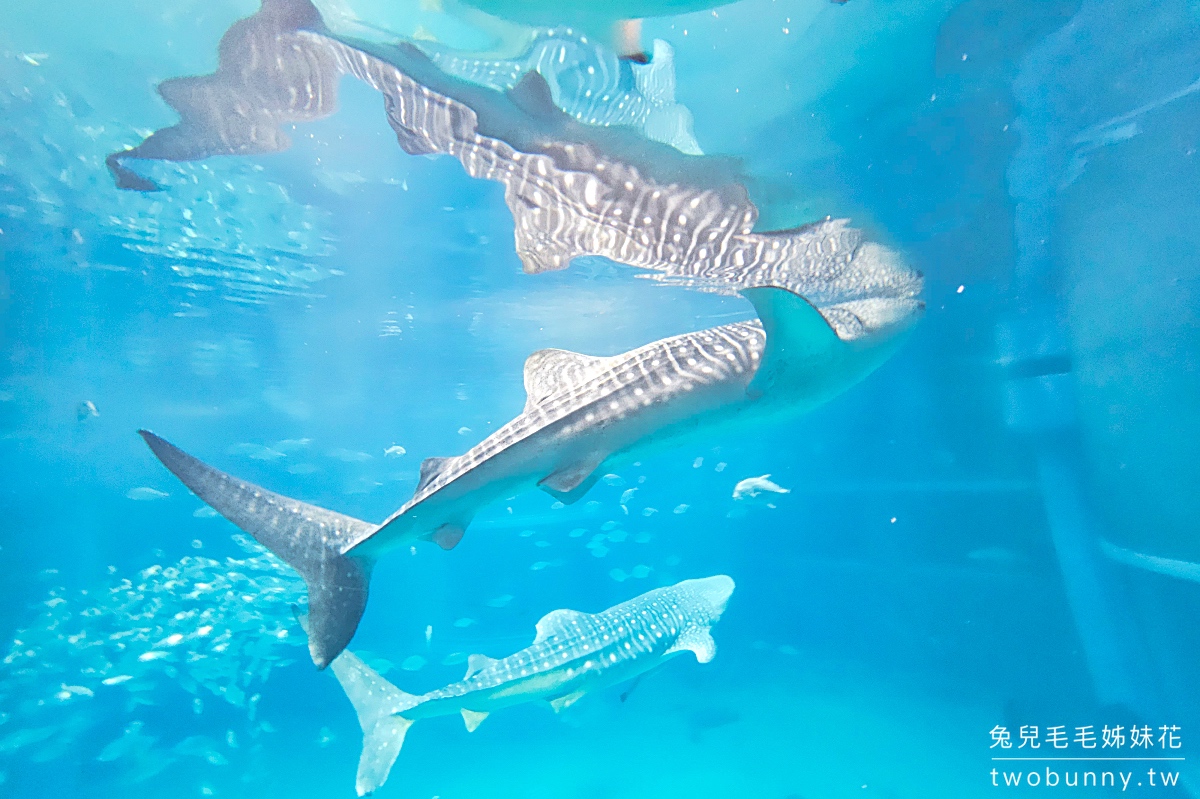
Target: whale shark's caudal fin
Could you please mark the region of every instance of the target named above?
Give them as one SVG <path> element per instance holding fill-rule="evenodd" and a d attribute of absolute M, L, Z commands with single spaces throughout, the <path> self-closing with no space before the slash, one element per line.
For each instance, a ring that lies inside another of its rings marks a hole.
<path fill-rule="evenodd" d="M 318 668 L 325 668 L 347 645 L 356 630 L 367 600 L 371 564 L 368 560 L 343 554 L 356 542 L 374 530 L 374 526 L 360 520 L 276 494 L 212 468 L 152 433 L 142 430 L 140 434 L 160 461 L 200 498 L 286 562 L 304 578 L 309 592 L 309 648 L 312 659 Z"/>
<path fill-rule="evenodd" d="M 331 669 L 354 707 L 363 733 L 363 745 L 356 778 L 356 789 L 359 797 L 372 793 L 383 785 L 402 747 L 407 730 L 413 721 L 397 714 L 420 704 L 419 698 L 398 689 L 348 650 L 343 652 L 331 663 Z"/>

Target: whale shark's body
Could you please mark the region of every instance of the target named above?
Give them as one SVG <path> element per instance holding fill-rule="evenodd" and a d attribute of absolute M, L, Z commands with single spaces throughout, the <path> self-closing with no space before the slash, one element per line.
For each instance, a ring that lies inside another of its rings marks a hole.
<path fill-rule="evenodd" d="M 529 647 L 500 660 L 481 655 L 470 655 L 466 676 L 460 681 L 418 696 L 403 693 L 347 650 L 333 660 L 331 667 L 355 708 L 365 737 L 355 785 L 360 796 L 376 790 L 383 784 L 403 744 L 408 727 L 417 720 L 439 716 L 462 714 L 468 731 L 473 731 L 492 711 L 534 701 L 548 701 L 556 713 L 588 693 L 641 676 L 679 653 L 692 651 L 700 663 L 708 663 L 717 651 L 709 629 L 718 621 L 734 588 L 733 580 L 723 574 L 656 589 L 599 613 L 589 614 L 566 609 L 550 612 L 537 623 L 535 640 Z"/>
<path fill-rule="evenodd" d="M 120 187 L 147 190 L 159 188 L 124 164 L 133 159 L 195 160 L 212 156 L 278 152 L 289 148 L 288 125 L 327 117 L 336 111 L 340 78 L 351 75 L 382 93 L 387 119 L 403 149 L 412 154 L 443 154 L 457 159 L 472 177 L 501 183 L 514 221 L 514 245 L 527 273 L 566 269 L 577 256 L 597 255 L 644 270 L 655 277 L 730 293 L 765 284 L 789 289 L 816 304 L 838 329 L 862 326 L 863 302 L 915 297 L 921 291 L 921 278 L 888 249 L 867 240 L 843 219 L 826 219 L 796 229 L 757 232 L 759 213 L 746 188 L 748 181 L 733 158 L 683 155 L 675 148 L 645 139 L 630 128 L 586 126 L 556 107 L 547 81 L 538 72 L 529 72 L 514 88 L 503 93 L 447 74 L 412 44 L 386 45 L 340 36 L 329 30 L 310 0 L 263 0 L 260 12 L 233 25 L 221 39 L 218 70 L 209 75 L 174 78 L 160 84 L 159 93 L 181 116 L 179 124 L 156 131 L 138 146 L 109 155 L 107 162 Z"/>
<path fill-rule="evenodd" d="M 288 562 L 307 580 L 310 599 L 310 654 L 322 669 L 349 643 L 365 606 L 371 564 L 388 549 L 417 540 L 432 540 L 448 550 L 457 544 L 479 507 L 516 491 L 540 487 L 567 502 L 577 501 L 590 487 L 602 466 L 726 426 L 805 412 L 857 382 L 887 358 L 917 315 L 915 300 L 881 307 L 872 335 L 843 341 L 820 313 L 801 297 L 779 288 L 746 289 L 762 321 L 737 323 L 660 340 L 618 356 L 593 357 L 560 350 L 542 350 L 529 357 L 524 371 L 528 400 L 522 413 L 461 457 L 425 459 L 414 497 L 379 526 L 275 494 L 211 468 L 149 432 L 141 433 L 160 460 L 202 499 Z"/>
<path fill-rule="evenodd" d="M 107 162 L 122 187 L 157 188 L 122 164 L 129 159 L 197 159 L 214 155 L 276 152 L 289 146 L 284 124 L 323 118 L 335 110 L 339 78 L 351 74 L 382 93 L 388 121 L 407 153 L 452 155 L 474 177 L 501 182 L 514 222 L 516 249 L 529 273 L 564 268 L 578 255 L 600 255 L 668 278 L 741 293 L 752 301 L 762 323 L 740 323 L 670 338 L 603 359 L 550 349 L 533 354 L 524 371 L 529 400 L 520 415 L 462 457 L 425 460 L 414 497 L 380 526 L 288 499 L 216 471 L 149 433 L 143 435 L 160 459 L 204 500 L 282 557 L 306 578 L 310 594 L 310 653 L 323 668 L 349 643 L 365 605 L 371 563 L 391 547 L 422 538 L 452 548 L 478 509 L 498 497 L 537 485 L 570 502 L 582 495 L 600 466 L 720 425 L 808 410 L 861 379 L 887 357 L 918 312 L 921 279 L 889 249 L 868 241 L 842 220 L 825 220 L 794 230 L 756 232 L 757 210 L 728 160 L 690 156 L 624 129 L 583 126 L 555 106 L 544 78 L 531 72 L 512 91 L 502 93 L 447 75 L 415 47 L 372 44 L 333 35 L 309 0 L 263 0 L 260 12 L 231 26 L 221 41 L 218 70 L 211 75 L 174 79 L 159 85 L 160 94 L 181 114 L 180 124 L 156 132 L 135 148 L 111 155 Z"/>

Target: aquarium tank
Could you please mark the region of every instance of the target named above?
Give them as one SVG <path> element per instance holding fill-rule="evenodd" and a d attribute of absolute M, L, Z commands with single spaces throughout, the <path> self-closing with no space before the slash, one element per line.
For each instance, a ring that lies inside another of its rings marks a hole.
<path fill-rule="evenodd" d="M 321 0 L 8 0 L 0 19 L 0 797 L 304 799 L 962 799 L 1018 797 L 1200 797 L 1200 3 L 1195 0 Z"/>

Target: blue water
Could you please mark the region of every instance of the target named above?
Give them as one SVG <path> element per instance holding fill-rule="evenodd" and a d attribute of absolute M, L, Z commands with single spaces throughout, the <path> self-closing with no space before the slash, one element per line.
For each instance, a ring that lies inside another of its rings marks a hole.
<path fill-rule="evenodd" d="M 380 797 L 703 797 L 947 799 L 1008 795 L 1196 796 L 1200 775 L 1190 761 L 1018 762 L 1021 727 L 1039 727 L 1040 756 L 1191 757 L 1200 720 L 1200 536 L 1200 405 L 1200 166 L 1200 7 L 1187 1 L 746 0 L 685 15 L 647 18 L 641 36 L 674 47 L 676 93 L 704 153 L 743 158 L 763 231 L 844 216 L 924 273 L 924 319 L 880 370 L 804 417 L 717 431 L 618 467 L 575 506 L 532 491 L 487 506 L 451 553 L 423 543 L 381 558 L 353 649 L 405 691 L 423 692 L 462 678 L 464 653 L 501 657 L 530 644 L 536 620 L 557 607 L 595 612 L 662 585 L 723 572 L 737 583 L 707 665 L 683 655 L 647 678 L 625 701 L 611 688 L 554 715 L 541 702 L 498 712 L 471 735 L 455 717 L 416 724 Z M 286 128 L 294 145 L 283 153 L 135 166 L 164 186 L 151 194 L 116 189 L 103 158 L 176 119 L 153 90 L 164 79 L 213 71 L 221 33 L 256 10 L 254 2 L 71 2 L 49 9 L 25 3 L 0 9 L 0 465 L 0 796 L 352 796 L 362 733 L 337 681 L 313 668 L 288 605 L 305 597 L 303 583 L 192 496 L 153 456 L 134 431 L 148 427 L 209 463 L 279 493 L 376 522 L 410 498 L 422 458 L 461 454 L 521 411 L 523 359 L 546 346 L 608 356 L 672 335 L 753 317 L 745 299 L 661 285 L 604 258 L 582 258 L 565 271 L 523 274 L 501 185 L 470 178 L 454 158 L 410 156 L 398 147 L 374 90 L 345 78 L 336 115 Z M 406 36 L 432 36 L 466 50 L 487 41 L 455 7 L 396 0 L 353 7 L 359 19 Z M 190 663 L 184 648 L 110 669 L 125 643 L 204 627 L 232 644 Z M 992 785 L 999 770 L 1133 773 L 1129 788 Z M 1152 727 L 1151 747 L 1084 747 L 1077 728 Z M 732 498 L 738 480 L 764 475 L 791 492 L 753 503 Z M 1147 767 L 1180 774 L 1176 788 L 1150 787 Z M 1065 750 L 1046 740 L 1054 725 L 1067 729 Z"/>

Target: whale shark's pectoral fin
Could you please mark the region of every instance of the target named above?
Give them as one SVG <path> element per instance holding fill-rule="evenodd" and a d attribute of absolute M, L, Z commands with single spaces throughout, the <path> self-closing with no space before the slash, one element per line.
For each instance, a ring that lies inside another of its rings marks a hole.
<path fill-rule="evenodd" d="M 539 481 L 538 486 L 556 495 L 574 496 L 573 501 L 577 501 L 580 495 L 572 495 L 576 490 L 582 488 L 586 483 L 589 488 L 596 481 L 588 482 L 606 457 L 603 453 L 590 453 L 583 458 L 558 469 Z"/>
<path fill-rule="evenodd" d="M 490 712 L 480 712 L 462 708 L 461 712 L 467 731 L 472 733 L 488 716 Z"/>
<path fill-rule="evenodd" d="M 716 644 L 711 635 L 711 627 L 691 627 L 680 634 L 673 646 L 669 648 L 665 654 L 670 654 L 688 650 L 694 653 L 699 663 L 709 663 L 716 655 Z"/>
<path fill-rule="evenodd" d="M 465 527 L 459 524 L 447 523 L 442 525 L 431 535 L 430 539 L 444 550 L 451 550 L 460 542 L 465 532 Z"/>
<path fill-rule="evenodd" d="M 572 490 L 567 492 L 558 491 L 544 484 L 540 486 L 543 491 L 556 499 L 566 505 L 572 505 L 584 497 L 596 483 L 599 479 L 600 475 L 597 469 Z"/>
<path fill-rule="evenodd" d="M 524 412 L 528 412 L 554 394 L 586 382 L 607 368 L 610 358 L 586 355 L 566 350 L 550 348 L 536 351 L 527 358 L 524 367 L 524 385 L 527 395 Z"/>
<path fill-rule="evenodd" d="M 481 654 L 472 654 L 468 657 L 466 674 L 464 675 L 464 679 L 469 678 L 480 671 L 498 662 L 497 660 Z"/>
<path fill-rule="evenodd" d="M 584 690 L 578 690 L 550 700 L 550 704 L 555 713 L 558 713 L 572 705 L 585 695 Z"/>
<path fill-rule="evenodd" d="M 537 644 L 556 634 L 569 634 L 573 628 L 579 628 L 583 620 L 587 618 L 588 614 L 568 609 L 558 609 L 546 614 L 536 623 L 536 635 L 533 643 Z"/>
<path fill-rule="evenodd" d="M 657 672 L 664 666 L 666 661 L 660 661 L 659 663 L 631 680 L 627 687 L 620 695 L 620 700 L 623 704 L 640 685 L 644 679 Z"/>
<path fill-rule="evenodd" d="M 781 383 L 789 383 L 800 380 L 813 371 L 810 367 L 813 361 L 830 361 L 844 344 L 820 312 L 804 298 L 786 289 L 774 287 L 757 287 L 740 290 L 742 294 L 753 304 L 766 332 L 766 343 L 760 364 L 746 392 L 753 398 L 757 398 Z"/>

